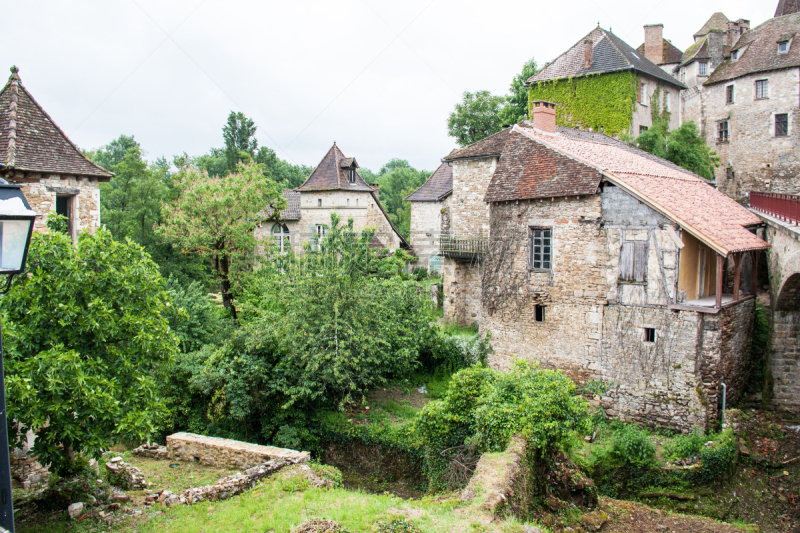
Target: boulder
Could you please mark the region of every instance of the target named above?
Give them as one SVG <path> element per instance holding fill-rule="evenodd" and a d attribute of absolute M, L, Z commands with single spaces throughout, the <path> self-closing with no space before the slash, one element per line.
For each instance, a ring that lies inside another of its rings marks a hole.
<path fill-rule="evenodd" d="M 71 519 L 77 519 L 82 513 L 85 505 L 81 502 L 77 502 L 70 505 L 67 510 L 68 514 Z"/>

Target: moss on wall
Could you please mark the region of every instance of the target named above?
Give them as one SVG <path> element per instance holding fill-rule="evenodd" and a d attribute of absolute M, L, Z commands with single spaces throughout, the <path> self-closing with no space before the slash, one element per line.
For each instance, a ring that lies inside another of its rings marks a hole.
<path fill-rule="evenodd" d="M 614 73 L 550 81 L 537 82 L 529 87 L 529 115 L 531 103 L 538 100 L 543 100 L 557 103 L 556 114 L 557 124 L 564 126 L 590 128 L 596 131 L 602 130 L 609 135 L 629 133 L 636 104 L 639 79 L 632 71 Z"/>

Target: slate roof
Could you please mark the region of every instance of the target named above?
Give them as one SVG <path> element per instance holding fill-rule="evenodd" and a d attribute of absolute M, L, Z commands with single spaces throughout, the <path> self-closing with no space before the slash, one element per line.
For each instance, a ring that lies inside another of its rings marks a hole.
<path fill-rule="evenodd" d="M 800 12 L 800 0 L 780 0 L 775 13 L 775 17 L 783 16 Z"/>
<path fill-rule="evenodd" d="M 676 63 L 680 63 L 683 53 L 683 52 L 671 43 L 671 41 L 667 39 L 663 39 L 662 56 L 662 60 L 657 65 Z M 644 43 L 636 49 L 638 54 L 644 57 L 645 51 L 645 45 Z"/>
<path fill-rule="evenodd" d="M 800 12 L 788 15 L 770 19 L 753 29 L 744 33 L 732 48 L 732 51 L 740 50 L 739 59 L 735 62 L 729 60 L 718 67 L 703 85 L 711 85 L 755 73 L 790 68 L 800 67 L 800 39 L 794 39 L 787 53 L 783 54 L 777 54 L 777 43 L 788 34 L 793 35 L 800 33 Z"/>
<path fill-rule="evenodd" d="M 452 192 L 453 184 L 453 170 L 452 165 L 448 162 L 443 162 L 424 184 L 405 199 L 407 201 L 440 201 Z"/>
<path fill-rule="evenodd" d="M 0 165 L 8 169 L 41 173 L 63 174 L 92 177 L 107 182 L 114 174 L 86 158 L 42 108 L 22 84 L 16 67 L 11 67 L 11 76 L 0 93 Z"/>
<path fill-rule="evenodd" d="M 342 190 L 371 192 L 375 189 L 367 184 L 356 171 L 355 183 L 350 183 L 346 174 L 346 169 L 351 167 L 358 168 L 355 158 L 346 158 L 335 142 L 305 182 L 295 189 L 302 192 L 336 190 Z"/>
<path fill-rule="evenodd" d="M 710 185 L 706 180 L 669 162 L 596 132 L 566 132 L 567 128 L 558 129 L 554 136 L 535 131 L 529 122 L 514 127 L 499 164 L 486 193 L 486 202 L 516 200 L 552 196 L 568 196 L 594 193 L 601 179 L 607 179 L 661 213 L 719 253 L 726 255 L 732 252 L 768 249 L 769 245 L 745 227 L 760 224 L 760 218 Z"/>
<path fill-rule="evenodd" d="M 505 128 L 500 131 L 466 147 L 452 151 L 449 155 L 444 158 L 444 161 L 452 161 L 460 159 L 476 158 L 481 157 L 495 157 L 500 155 L 510 132 L 510 128 Z"/>
<path fill-rule="evenodd" d="M 630 70 L 652 76 L 681 89 L 687 88 L 669 74 L 640 54 L 612 32 L 597 27 L 591 32 L 579 40 L 568 50 L 533 76 L 527 80 L 528 84 L 545 81 L 596 74 Z M 587 38 L 593 41 L 592 62 L 589 68 L 585 68 L 585 57 L 584 42 Z"/>
<path fill-rule="evenodd" d="M 280 212 L 280 221 L 297 221 L 301 219 L 300 198 L 300 192 L 288 189 L 283 192 L 282 196 L 287 200 L 287 207 Z M 267 217 L 272 216 L 273 212 L 272 206 L 265 211 Z"/>
<path fill-rule="evenodd" d="M 722 12 L 716 12 L 710 17 L 699 31 L 694 34 L 694 37 L 696 41 L 701 37 L 705 36 L 712 31 L 718 31 L 727 32 L 729 19 Z"/>

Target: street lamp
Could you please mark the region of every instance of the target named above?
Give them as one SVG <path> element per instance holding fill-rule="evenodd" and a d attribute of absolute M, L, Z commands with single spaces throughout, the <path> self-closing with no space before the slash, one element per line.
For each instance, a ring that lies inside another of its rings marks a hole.
<path fill-rule="evenodd" d="M 0 294 L 8 293 L 13 276 L 20 273 L 24 270 L 35 219 L 38 215 L 33 211 L 22 193 L 20 185 L 9 184 L 0 177 L 0 274 L 8 275 L 6 286 Z M 0 526 L 13 533 L 14 529 L 8 430 L 6 407 L 2 350 L 2 332 L 0 326 Z"/>

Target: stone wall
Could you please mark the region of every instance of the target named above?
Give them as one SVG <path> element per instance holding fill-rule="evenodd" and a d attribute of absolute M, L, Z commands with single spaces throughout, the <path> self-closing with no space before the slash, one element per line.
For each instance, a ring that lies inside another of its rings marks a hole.
<path fill-rule="evenodd" d="M 781 410 L 792 411 L 796 412 L 800 411 L 800 311 L 776 312 L 773 316 L 771 349 L 769 367 L 769 379 L 771 387 L 771 402 L 773 406 Z"/>
<path fill-rule="evenodd" d="M 432 201 L 420 201 L 410 202 L 410 237 L 409 242 L 418 258 L 417 267 L 430 268 L 430 260 L 432 256 L 437 256 L 442 228 L 443 210 L 447 209 L 447 198 L 444 202 Z"/>
<path fill-rule="evenodd" d="M 661 88 L 662 98 L 665 92 L 668 93 L 667 98 L 667 105 L 668 109 L 671 113 L 669 127 L 670 130 L 680 127 L 680 108 L 681 104 L 680 91 L 678 87 L 667 84 L 657 78 L 642 74 L 640 74 L 640 81 L 645 85 L 643 93 L 643 99 L 645 103 L 637 102 L 632 115 L 631 134 L 637 137 L 640 133 L 640 126 L 652 127 L 652 103 L 650 100 L 654 92 L 657 88 Z"/>
<path fill-rule="evenodd" d="M 167 450 L 170 458 L 186 461 L 196 461 L 202 464 L 213 466 L 246 469 L 273 460 L 284 460 L 292 463 L 307 462 L 310 457 L 310 453 L 258 445 L 227 439 L 197 435 L 189 433 L 177 433 L 167 437 Z"/>
<path fill-rule="evenodd" d="M 22 191 L 34 211 L 43 215 L 35 221 L 35 231 L 47 233 L 47 217 L 50 212 L 55 212 L 57 196 L 71 196 L 72 224 L 71 232 L 74 240 L 83 231 L 93 232 L 101 226 L 100 213 L 100 195 L 99 182 L 95 179 L 65 175 L 15 172 L 12 176 L 9 172 L 3 177 L 11 183 L 23 184 Z"/>
<path fill-rule="evenodd" d="M 482 268 L 479 260 L 455 260 L 447 258 L 442 261 L 443 286 L 444 294 L 443 310 L 445 322 L 466 325 L 477 323 L 481 325 L 482 317 L 481 289 L 482 285 Z"/>
<path fill-rule="evenodd" d="M 745 196 L 751 190 L 793 193 L 800 191 L 800 108 L 797 103 L 800 92 L 800 70 L 794 68 L 744 76 L 731 81 L 704 87 L 701 94 L 702 98 L 703 133 L 707 145 L 716 150 L 721 159 L 721 166 L 716 169 L 717 186 L 720 190 L 733 197 Z M 787 137 L 774 137 L 775 113 L 789 113 L 789 131 Z M 730 141 L 721 143 L 717 139 L 717 124 L 723 120 L 729 120 Z M 769 97 L 765 99 L 755 99 L 755 81 L 768 79 Z M 734 86 L 734 104 L 726 104 L 726 88 L 729 84 Z"/>

